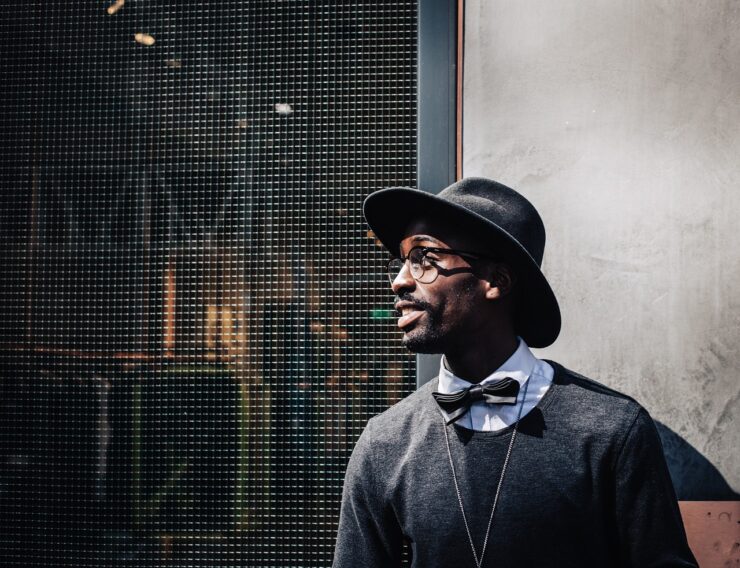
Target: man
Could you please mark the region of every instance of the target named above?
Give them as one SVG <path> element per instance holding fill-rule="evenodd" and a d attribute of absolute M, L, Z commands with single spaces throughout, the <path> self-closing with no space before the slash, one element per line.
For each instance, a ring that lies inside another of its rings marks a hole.
<path fill-rule="evenodd" d="M 540 269 L 545 243 L 544 225 L 533 206 L 514 190 L 489 180 L 469 177 L 435 195 L 407 188 L 386 189 L 370 195 L 364 203 L 365 218 L 377 237 L 398 257 L 388 265 L 405 346 L 416 353 L 443 353 L 439 376 L 368 423 L 354 450 L 347 469 L 334 562 L 334 568 L 392 567 L 401 565 L 404 542 L 408 543 L 411 565 L 426 568 L 476 566 L 516 567 L 698 566 L 688 546 L 657 431 L 647 412 L 635 401 L 550 361 L 537 360 L 527 346 L 543 347 L 553 343 L 560 331 L 560 312 L 555 296 Z"/>

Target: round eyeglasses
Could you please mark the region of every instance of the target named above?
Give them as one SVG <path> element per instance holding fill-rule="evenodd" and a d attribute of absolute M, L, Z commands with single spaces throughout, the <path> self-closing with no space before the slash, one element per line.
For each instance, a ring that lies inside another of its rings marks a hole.
<path fill-rule="evenodd" d="M 387 265 L 388 277 L 392 284 L 408 261 L 411 276 L 418 282 L 426 284 L 434 282 L 439 275 L 449 276 L 454 274 L 473 271 L 472 267 L 465 267 L 445 268 L 440 265 L 436 255 L 455 255 L 470 260 L 477 260 L 490 258 L 477 253 L 443 248 L 419 246 L 411 248 L 405 257 L 391 259 Z"/>

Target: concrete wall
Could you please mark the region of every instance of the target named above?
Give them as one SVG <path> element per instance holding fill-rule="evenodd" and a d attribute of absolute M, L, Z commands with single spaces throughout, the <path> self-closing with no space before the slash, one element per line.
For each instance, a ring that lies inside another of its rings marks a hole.
<path fill-rule="evenodd" d="M 494 178 L 522 191 L 542 213 L 549 234 L 543 266 L 561 303 L 564 324 L 561 336 L 553 347 L 537 352 L 637 398 L 653 415 L 711 462 L 735 491 L 740 489 L 740 187 L 740 2 L 733 0 L 595 0 L 588 2 L 573 0 L 467 0 L 465 23 L 464 140 L 463 173 Z"/>

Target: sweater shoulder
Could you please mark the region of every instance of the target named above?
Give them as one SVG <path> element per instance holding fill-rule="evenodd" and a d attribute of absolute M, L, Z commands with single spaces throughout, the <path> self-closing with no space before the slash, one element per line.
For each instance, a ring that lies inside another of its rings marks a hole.
<path fill-rule="evenodd" d="M 546 361 L 552 365 L 555 371 L 555 376 L 560 379 L 560 382 L 573 383 L 596 394 L 607 397 L 620 399 L 637 404 L 634 398 L 612 388 L 608 387 L 597 381 L 571 370 L 556 362 L 552 361 Z"/>
<path fill-rule="evenodd" d="M 437 383 L 436 377 L 381 413 L 369 419 L 366 430 L 369 437 L 379 437 L 386 440 L 393 440 L 397 435 L 406 438 L 409 432 L 424 427 L 433 421 L 436 415 L 434 406 L 430 405 L 431 395 Z"/>
<path fill-rule="evenodd" d="M 561 391 L 560 402 L 567 407 L 566 413 L 579 421 L 587 421 L 591 428 L 612 428 L 622 431 L 629 429 L 641 413 L 648 415 L 646 410 L 632 397 L 564 367 L 556 362 L 548 361 L 553 367 L 555 371 L 554 383 Z"/>

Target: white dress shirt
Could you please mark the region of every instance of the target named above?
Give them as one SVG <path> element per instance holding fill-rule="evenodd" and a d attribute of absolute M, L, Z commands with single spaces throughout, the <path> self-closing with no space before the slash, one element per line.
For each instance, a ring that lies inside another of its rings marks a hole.
<path fill-rule="evenodd" d="M 534 356 L 523 339 L 519 338 L 518 349 L 496 371 L 484 379 L 478 384 L 483 385 L 509 376 L 520 384 L 520 389 L 517 404 L 511 405 L 489 404 L 483 401 L 474 402 L 469 409 L 456 423 L 476 431 L 497 431 L 514 423 L 517 419 L 525 388 L 525 383 L 529 381 L 526 398 L 523 402 L 522 418 L 534 408 L 547 391 L 552 383 L 554 372 L 552 366 Z M 438 392 L 450 393 L 471 387 L 471 383 L 454 375 L 447 367 L 444 355 L 441 361 L 439 379 Z M 446 416 L 446 412 L 440 411 Z"/>

